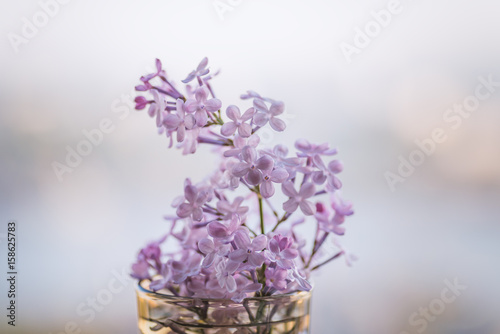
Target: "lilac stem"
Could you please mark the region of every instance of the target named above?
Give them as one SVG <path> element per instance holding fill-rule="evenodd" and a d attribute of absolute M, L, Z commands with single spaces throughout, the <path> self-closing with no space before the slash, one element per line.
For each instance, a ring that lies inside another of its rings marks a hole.
<path fill-rule="evenodd" d="M 315 248 L 316 249 L 313 249 L 314 254 L 316 252 L 317 252 L 324 242 L 328 236 L 329 234 L 330 233 L 326 232 L 325 233 L 321 239 L 317 244 Z"/>
<path fill-rule="evenodd" d="M 209 130 L 210 134 L 214 135 L 215 136 L 220 138 L 221 139 L 226 140 L 226 137 L 222 136 L 223 135 L 218 134 L 215 132 L 211 130 Z"/>
<path fill-rule="evenodd" d="M 204 81 L 205 84 L 209 90 L 209 91 L 211 94 L 213 98 L 217 98 L 216 97 L 210 84 L 206 81 Z"/>
<path fill-rule="evenodd" d="M 252 134 L 253 134 L 261 128 L 262 127 L 258 126 L 256 127 L 252 130 Z"/>
<path fill-rule="evenodd" d="M 301 248 L 298 248 L 299 255 L 303 264 L 305 265 L 306 264 L 305 257 L 303 253 Z M 295 234 L 292 229 L 292 235 L 295 240 L 297 240 L 297 238 Z"/>
<path fill-rule="evenodd" d="M 280 220 L 278 220 L 278 221 L 272 230 L 273 233 L 276 229 L 277 229 L 279 225 L 287 220 L 292 214 L 293 213 L 286 212 Z"/>
<path fill-rule="evenodd" d="M 167 83 L 174 92 L 176 95 L 177 96 L 170 95 L 172 94 L 166 94 L 171 96 L 176 99 L 178 98 L 182 98 L 185 102 L 186 100 L 186 98 L 179 92 L 177 90 L 164 76 L 158 76 L 166 83 Z"/>
<path fill-rule="evenodd" d="M 326 190 L 322 190 L 317 192 L 312 196 L 317 196 L 320 195 L 328 193 L 326 191 Z"/>
<path fill-rule="evenodd" d="M 250 273 L 251 276 L 254 282 L 254 283 L 258 283 L 258 280 L 255 273 L 255 270 L 251 270 Z"/>
<path fill-rule="evenodd" d="M 311 263 L 312 260 L 314 256 L 317 252 L 317 249 L 320 247 L 317 247 L 319 231 L 319 222 L 317 225 L 316 231 L 315 238 L 313 246 L 313 249 L 310 257 L 305 267 L 306 268 L 308 268 Z"/>
<path fill-rule="evenodd" d="M 343 250 L 332 257 L 318 265 L 317 265 L 310 270 L 313 271 L 330 262 L 336 259 L 342 255 L 343 254 Z"/>
<path fill-rule="evenodd" d="M 203 137 L 199 136 L 201 137 L 198 137 L 198 142 L 200 143 L 204 143 L 216 145 L 223 146 L 230 146 L 230 143 L 226 141 L 226 142 L 209 138 Z"/>
<path fill-rule="evenodd" d="M 265 198 L 265 200 L 269 207 L 273 212 L 273 213 L 278 220 L 279 218 L 277 211 L 274 208 L 272 204 L 268 198 Z"/>

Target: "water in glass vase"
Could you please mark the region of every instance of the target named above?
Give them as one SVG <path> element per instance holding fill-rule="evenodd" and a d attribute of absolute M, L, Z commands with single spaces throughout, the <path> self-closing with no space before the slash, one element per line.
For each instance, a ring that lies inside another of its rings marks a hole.
<path fill-rule="evenodd" d="M 153 292 L 145 288 L 143 284 L 139 284 L 137 291 L 138 303 L 138 325 L 141 334 L 191 333 L 204 334 L 305 334 L 309 334 L 310 318 L 309 314 L 310 306 L 311 292 L 299 292 L 268 297 L 258 297 L 245 299 L 242 303 L 236 303 L 230 300 L 216 299 L 199 299 L 184 297 L 178 297 L 165 293 Z"/>

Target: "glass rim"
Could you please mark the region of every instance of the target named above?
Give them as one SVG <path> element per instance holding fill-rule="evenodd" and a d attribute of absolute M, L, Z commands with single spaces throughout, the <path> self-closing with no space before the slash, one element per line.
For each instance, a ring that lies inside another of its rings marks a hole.
<path fill-rule="evenodd" d="M 260 302 L 264 301 L 271 302 L 275 302 L 286 298 L 295 299 L 299 299 L 307 296 L 311 296 L 314 289 L 314 284 L 312 284 L 312 288 L 308 291 L 302 290 L 297 290 L 290 292 L 282 294 L 275 294 L 270 296 L 256 297 L 248 297 L 244 299 L 241 303 L 234 302 L 233 300 L 225 298 L 206 298 L 183 296 L 177 296 L 170 294 L 161 293 L 157 291 L 156 292 L 147 288 L 143 287 L 142 284 L 147 281 L 151 281 L 147 279 L 144 279 L 137 282 L 136 289 L 139 292 L 175 302 L 186 301 L 193 302 L 197 301 L 208 302 L 223 303 L 240 304 L 244 304 L 245 302 L 256 301 Z"/>

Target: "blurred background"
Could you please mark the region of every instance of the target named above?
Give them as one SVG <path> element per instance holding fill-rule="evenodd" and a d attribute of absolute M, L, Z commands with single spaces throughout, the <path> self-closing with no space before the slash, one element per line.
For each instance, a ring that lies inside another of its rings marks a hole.
<path fill-rule="evenodd" d="M 166 138 L 157 136 L 154 121 L 131 105 L 133 89 L 141 75 L 152 71 L 156 56 L 161 59 L 170 77 L 180 81 L 207 55 L 212 70 L 222 69 L 213 84 L 224 105 L 238 102 L 238 96 L 249 88 L 287 104 L 287 132 L 267 138 L 268 144 L 292 144 L 297 136 L 316 142 L 328 142 L 338 148 L 346 169 L 341 175 L 344 196 L 354 202 L 356 214 L 348 220 L 344 245 L 360 258 L 351 269 L 342 261 L 325 268 L 315 280 L 312 333 L 367 334 L 418 333 L 409 316 L 439 299 L 448 279 L 468 287 L 427 329 L 424 333 L 455 334 L 499 334 L 500 176 L 500 87 L 454 130 L 443 118 L 445 111 L 474 93 L 481 75 L 500 82 L 500 4 L 494 0 L 461 1 L 401 0 L 396 13 L 377 31 L 374 14 L 391 7 L 391 1 L 202 0 L 122 1 L 71 0 L 67 1 L 3 1 L 0 13 L 0 139 L 1 255 L 6 258 L 5 232 L 9 219 L 18 223 L 18 308 L 16 328 L 8 326 L 2 312 L 1 333 L 137 333 L 134 282 L 125 275 L 139 248 L 168 229 L 162 215 L 171 213 L 170 201 L 180 193 L 185 176 L 198 181 L 216 165 L 208 150 L 184 158 L 178 150 L 168 150 Z M 425 140 L 439 127 L 447 136 L 412 174 L 391 188 L 386 178 L 388 171 L 397 174 L 401 156 L 406 160 L 417 147 L 414 140 Z M 59 181 L 52 163 L 65 163 L 66 155 L 85 138 L 83 132 L 98 128 L 103 119 L 109 119 L 114 129 Z M 369 43 L 358 34 L 368 26 L 373 28 Z M 5 311 L 7 284 L 2 278 L 1 305 Z"/>

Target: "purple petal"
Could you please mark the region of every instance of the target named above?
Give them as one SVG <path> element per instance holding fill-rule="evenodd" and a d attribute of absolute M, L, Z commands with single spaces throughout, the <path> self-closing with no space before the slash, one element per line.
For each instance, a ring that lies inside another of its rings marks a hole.
<path fill-rule="evenodd" d="M 162 125 L 163 119 L 163 112 L 162 112 L 159 110 L 157 110 L 156 113 L 156 123 L 157 127 L 160 127 Z"/>
<path fill-rule="evenodd" d="M 147 82 L 153 78 L 157 76 L 157 73 L 152 73 L 141 77 L 140 80 L 146 83 Z"/>
<path fill-rule="evenodd" d="M 206 125 L 208 121 L 208 116 L 205 110 L 198 110 L 195 114 L 194 116 L 196 120 L 196 124 L 198 127 L 202 127 Z"/>
<path fill-rule="evenodd" d="M 268 111 L 268 108 L 264 101 L 260 99 L 254 99 L 253 102 L 254 107 L 258 110 L 266 112 Z"/>
<path fill-rule="evenodd" d="M 253 121 L 256 125 L 261 127 L 265 125 L 266 125 L 269 120 L 269 116 L 267 114 L 263 113 L 258 113 L 253 116 Z"/>
<path fill-rule="evenodd" d="M 187 114 L 184 120 L 184 121 L 186 129 L 191 130 L 189 129 L 193 129 L 196 123 L 196 119 L 195 118 L 192 114 Z"/>
<path fill-rule="evenodd" d="M 188 202 L 193 203 L 196 199 L 198 191 L 195 187 L 189 184 L 185 187 L 184 191 L 185 193 L 185 197 Z"/>
<path fill-rule="evenodd" d="M 323 161 L 319 155 L 315 155 L 312 160 L 313 160 L 313 162 L 319 169 L 326 170 L 326 167 Z"/>
<path fill-rule="evenodd" d="M 269 245 L 269 249 L 272 253 L 277 254 L 280 252 L 278 241 L 274 238 L 270 240 Z"/>
<path fill-rule="evenodd" d="M 181 81 L 186 84 L 187 83 L 188 83 L 193 80 L 196 76 L 196 72 L 195 71 L 191 71 L 193 72 L 189 73 L 187 77 L 183 80 Z"/>
<path fill-rule="evenodd" d="M 285 130 L 286 128 L 286 123 L 282 120 L 275 117 L 271 117 L 270 121 L 269 121 L 272 128 L 276 131 L 280 132 Z"/>
<path fill-rule="evenodd" d="M 232 207 L 229 203 L 229 202 L 225 200 L 221 200 L 217 202 L 216 206 L 218 211 L 222 213 L 227 213 L 231 212 L 233 208 Z"/>
<path fill-rule="evenodd" d="M 255 112 L 256 112 L 254 108 L 250 108 L 241 116 L 240 120 L 243 122 L 249 120 L 254 116 Z"/>
<path fill-rule="evenodd" d="M 135 90 L 138 91 L 146 91 L 151 87 L 149 87 L 146 85 L 137 85 L 136 87 L 135 85 Z"/>
<path fill-rule="evenodd" d="M 300 206 L 301 210 L 305 215 L 310 216 L 315 214 L 316 212 L 316 207 L 312 202 L 303 200 L 303 201 L 300 202 Z"/>
<path fill-rule="evenodd" d="M 240 264 L 240 262 L 228 261 L 226 265 L 225 271 L 231 274 L 235 272 L 238 268 Z"/>
<path fill-rule="evenodd" d="M 296 271 L 294 271 L 293 276 L 295 279 L 295 280 L 303 290 L 308 291 L 309 291 L 312 289 L 312 285 L 303 277 Z"/>
<path fill-rule="evenodd" d="M 187 203 L 183 203 L 178 207 L 176 212 L 179 217 L 181 218 L 185 218 L 191 215 L 192 211 L 192 206 Z"/>
<path fill-rule="evenodd" d="M 202 266 L 203 268 L 207 268 L 211 266 L 213 263 L 215 259 L 216 254 L 214 253 L 210 253 L 203 259 Z"/>
<path fill-rule="evenodd" d="M 205 109 L 210 112 L 214 112 L 220 109 L 222 105 L 222 102 L 218 99 L 214 98 L 205 102 Z"/>
<path fill-rule="evenodd" d="M 245 249 L 238 249 L 229 254 L 229 256 L 230 260 L 235 262 L 240 263 L 246 260 L 248 256 L 248 254 Z"/>
<path fill-rule="evenodd" d="M 144 96 L 137 96 L 134 100 L 136 104 L 136 109 L 140 110 L 143 109 L 144 109 L 148 102 Z"/>
<path fill-rule="evenodd" d="M 238 107 L 234 105 L 229 105 L 226 110 L 226 114 L 232 121 L 237 122 L 240 118 L 241 116 L 240 111 Z"/>
<path fill-rule="evenodd" d="M 239 249 L 244 249 L 246 250 L 251 244 L 251 240 L 248 234 L 248 231 L 242 230 L 238 230 L 236 233 L 234 240 L 236 245 Z"/>
<path fill-rule="evenodd" d="M 282 190 L 285 195 L 289 197 L 294 197 L 298 195 L 297 191 L 295 190 L 294 185 L 291 181 L 287 181 L 282 184 Z M 293 211 L 295 211 L 294 209 Z"/>
<path fill-rule="evenodd" d="M 257 156 L 257 152 L 254 147 L 246 146 L 245 146 L 242 151 L 242 157 L 246 162 L 250 164 L 254 162 L 256 160 Z"/>
<path fill-rule="evenodd" d="M 226 122 L 221 128 L 221 134 L 224 136 L 230 136 L 234 134 L 237 129 L 237 127 L 235 123 L 233 122 Z"/>
<path fill-rule="evenodd" d="M 258 283 L 253 283 L 248 285 L 242 290 L 247 293 L 254 292 L 258 291 L 262 289 L 262 284 Z"/>
<path fill-rule="evenodd" d="M 134 263 L 132 266 L 132 275 L 134 278 L 141 279 L 145 279 L 150 277 L 148 270 L 149 270 L 149 266 L 147 262 L 145 261 L 139 261 L 141 262 Z"/>
<path fill-rule="evenodd" d="M 246 123 L 242 123 L 244 124 L 240 124 L 240 125 L 238 128 L 238 133 L 241 137 L 245 138 L 250 137 L 252 133 L 252 129 L 251 125 L 250 125 Z"/>
<path fill-rule="evenodd" d="M 329 184 L 335 189 L 339 189 L 342 188 L 342 183 L 339 178 L 335 177 L 337 176 L 332 175 L 330 178 Z"/>
<path fill-rule="evenodd" d="M 233 175 L 237 177 L 242 177 L 246 175 L 249 171 L 249 169 L 250 165 L 248 163 L 242 162 L 234 166 L 231 172 L 232 172 Z"/>
<path fill-rule="evenodd" d="M 285 181 L 286 181 L 289 176 L 289 173 L 283 168 L 276 168 L 271 174 L 271 181 L 277 183 L 281 183 Z"/>
<path fill-rule="evenodd" d="M 270 170 L 273 168 L 274 164 L 274 160 L 269 156 L 268 155 L 264 155 L 256 161 L 256 167 L 261 170 Z"/>
<path fill-rule="evenodd" d="M 224 238 L 228 236 L 229 234 L 228 230 L 226 226 L 219 222 L 213 222 L 208 225 L 208 234 L 213 237 L 216 238 Z"/>
<path fill-rule="evenodd" d="M 233 276 L 228 276 L 226 279 L 226 285 L 228 292 L 235 292 L 237 288 L 237 285 L 235 280 Z"/>
<path fill-rule="evenodd" d="M 279 144 L 273 148 L 273 153 L 279 157 L 284 158 L 288 155 L 288 149 L 285 145 Z"/>
<path fill-rule="evenodd" d="M 198 243 L 198 247 L 201 252 L 205 254 L 206 254 L 210 253 L 214 251 L 214 244 L 212 240 L 206 238 L 202 238 Z"/>
<path fill-rule="evenodd" d="M 150 117 L 154 117 L 154 116 L 156 112 L 156 106 L 153 102 L 148 109 L 148 114 Z"/>
<path fill-rule="evenodd" d="M 167 128 L 168 129 L 177 129 L 177 128 L 182 121 L 182 119 L 178 116 L 174 114 L 169 114 L 164 118 L 163 123 Z"/>
<path fill-rule="evenodd" d="M 233 203 L 233 207 L 239 208 L 238 210 L 239 212 L 242 208 L 244 210 L 244 214 L 247 210 L 248 212 L 248 207 L 240 207 L 240 206 L 244 200 L 245 199 L 241 196 L 237 196 L 239 197 L 236 197 Z"/>
<path fill-rule="evenodd" d="M 260 251 L 264 249 L 266 247 L 267 243 L 267 237 L 264 235 L 259 235 L 252 240 L 251 246 L 252 250 L 256 251 Z"/>
<path fill-rule="evenodd" d="M 285 280 L 281 280 L 279 281 L 275 281 L 273 285 L 277 290 L 285 290 L 287 288 L 287 284 Z"/>
<path fill-rule="evenodd" d="M 149 286 L 152 291 L 158 291 L 162 289 L 169 283 L 162 279 L 157 279 L 159 280 L 153 280 L 150 284 Z"/>
<path fill-rule="evenodd" d="M 312 180 L 315 184 L 319 185 L 323 184 L 326 180 L 327 179 L 327 175 L 326 175 L 321 171 L 317 171 L 312 174 Z"/>
<path fill-rule="evenodd" d="M 265 181 L 261 183 L 260 188 L 261 195 L 265 198 L 269 198 L 273 196 L 275 192 L 275 189 L 273 183 L 270 181 Z"/>
<path fill-rule="evenodd" d="M 338 160 L 333 160 L 328 164 L 328 168 L 331 172 L 336 174 L 342 172 L 343 168 L 343 163 Z"/>
<path fill-rule="evenodd" d="M 185 128 L 186 127 L 182 126 L 177 129 L 177 140 L 179 143 L 184 141 L 185 137 Z"/>
<path fill-rule="evenodd" d="M 272 104 L 269 110 L 271 114 L 271 115 L 276 116 L 282 114 L 284 111 L 284 103 L 280 101 L 277 101 Z"/>
<path fill-rule="evenodd" d="M 314 195 L 316 191 L 315 190 L 315 185 L 312 183 L 308 182 L 308 183 L 303 184 L 299 192 L 299 195 L 303 198 L 308 198 Z"/>
<path fill-rule="evenodd" d="M 294 262 L 292 260 L 282 259 L 280 260 L 278 260 L 277 263 L 278 266 L 284 269 L 290 269 L 294 268 Z"/>
<path fill-rule="evenodd" d="M 206 101 L 207 98 L 209 93 L 207 88 L 204 86 L 202 86 L 195 91 L 195 98 L 198 103 Z"/>
<path fill-rule="evenodd" d="M 288 274 L 287 270 L 281 269 L 277 269 L 275 272 L 274 277 L 279 280 L 281 281 L 285 280 Z"/>
<path fill-rule="evenodd" d="M 197 221 L 201 221 L 203 217 L 203 213 L 202 209 L 198 207 L 199 208 L 194 208 L 192 214 L 193 219 Z"/>
<path fill-rule="evenodd" d="M 290 239 L 286 237 L 282 238 L 281 239 L 279 242 L 279 246 L 280 250 L 282 250 L 287 249 L 290 245 L 292 243 Z"/>
<path fill-rule="evenodd" d="M 280 253 L 283 258 L 289 260 L 295 259 L 298 255 L 298 251 L 295 249 L 289 248 L 287 249 L 286 249 Z"/>
<path fill-rule="evenodd" d="M 176 100 L 176 110 L 179 115 L 179 116 L 183 118 L 185 114 L 184 105 L 184 101 L 180 98 Z"/>
<path fill-rule="evenodd" d="M 157 58 L 155 64 L 156 64 L 156 68 L 158 73 L 162 70 L 162 64 L 160 60 L 160 59 Z"/>
<path fill-rule="evenodd" d="M 261 183 L 263 178 L 262 173 L 260 170 L 252 169 L 250 169 L 247 174 L 246 177 L 247 182 L 251 185 L 257 185 Z"/>
<path fill-rule="evenodd" d="M 184 110 L 189 113 L 194 113 L 198 108 L 198 102 L 194 100 L 190 99 L 191 100 L 187 100 L 184 104 Z"/>
<path fill-rule="evenodd" d="M 198 72 L 198 76 L 203 76 L 209 73 L 210 72 L 209 69 L 205 69 L 203 70 Z M 218 72 L 215 74 L 216 75 Z"/>
<path fill-rule="evenodd" d="M 264 255 L 260 253 L 253 253 L 248 256 L 248 262 L 255 267 L 261 267 L 265 260 L 266 259 Z"/>
<path fill-rule="evenodd" d="M 283 204 L 283 208 L 286 212 L 291 213 L 295 212 L 297 209 L 299 204 L 298 203 L 295 199 L 292 198 L 290 199 L 284 203 Z"/>
<path fill-rule="evenodd" d="M 196 70 L 199 71 L 201 71 L 205 69 L 208 64 L 208 58 L 206 57 L 204 57 L 199 64 Z"/>
<path fill-rule="evenodd" d="M 303 139 L 300 139 L 295 142 L 295 146 L 298 150 L 303 151 L 307 151 L 311 149 L 311 145 L 307 140 Z"/>
<path fill-rule="evenodd" d="M 340 225 L 334 225 L 331 231 L 337 235 L 342 236 L 345 234 L 345 227 L 344 227 Z"/>
<path fill-rule="evenodd" d="M 259 144 L 260 140 L 260 137 L 256 134 L 254 134 L 248 138 L 248 143 L 246 143 L 250 146 L 255 147 Z"/>

